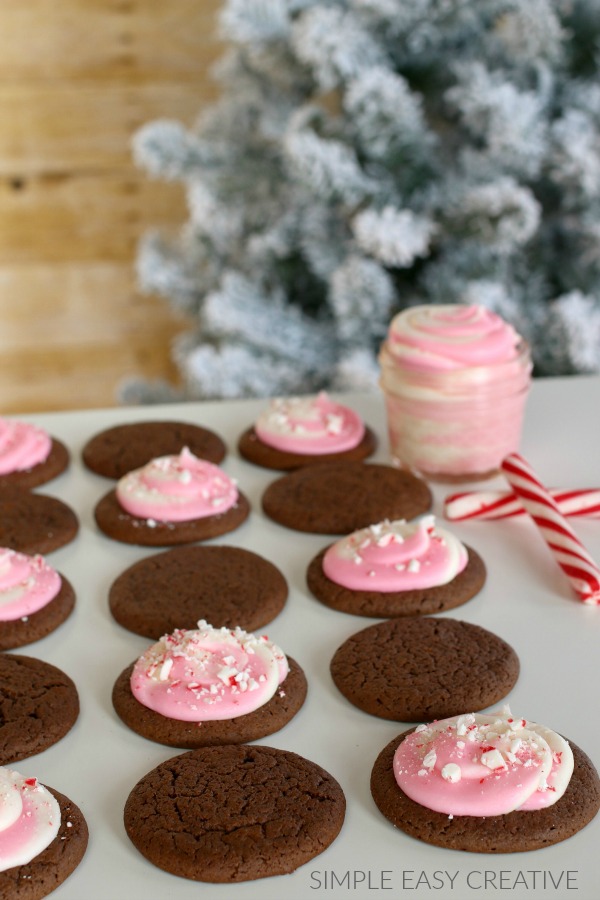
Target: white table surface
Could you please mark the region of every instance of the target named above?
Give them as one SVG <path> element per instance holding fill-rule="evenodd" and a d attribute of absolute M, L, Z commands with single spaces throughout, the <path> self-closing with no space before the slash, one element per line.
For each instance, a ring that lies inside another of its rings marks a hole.
<path fill-rule="evenodd" d="M 70 470 L 38 491 L 60 497 L 78 513 L 82 529 L 74 543 L 49 555 L 49 561 L 70 579 L 78 595 L 75 614 L 51 636 L 17 651 L 58 665 L 74 679 L 80 693 L 81 715 L 73 730 L 55 746 L 14 766 L 63 792 L 80 806 L 90 826 L 90 848 L 76 872 L 52 895 L 57 900 L 249 900 L 315 900 L 413 897 L 443 900 L 508 896 L 513 900 L 550 897 L 596 900 L 600 895 L 600 816 L 578 835 L 551 848 L 523 854 L 468 854 L 431 847 L 399 832 L 376 809 L 369 792 L 370 769 L 380 750 L 407 726 L 372 717 L 349 704 L 333 686 L 328 664 L 336 648 L 349 636 L 377 621 L 335 612 L 315 601 L 304 586 L 306 564 L 331 538 L 288 531 L 267 519 L 260 510 L 261 491 L 278 475 L 243 462 L 236 452 L 236 438 L 264 406 L 262 399 L 139 407 L 21 416 L 44 427 L 67 444 L 73 456 Z M 95 502 L 113 483 L 84 469 L 79 458 L 84 442 L 96 432 L 119 422 L 171 418 L 193 421 L 216 430 L 226 441 L 229 452 L 221 466 L 235 478 L 252 503 L 251 517 L 240 529 L 215 541 L 251 549 L 276 562 L 288 579 L 290 595 L 285 609 L 265 631 L 304 667 L 310 685 L 307 702 L 296 718 L 281 731 L 259 742 L 303 754 L 336 776 L 347 796 L 347 816 L 341 834 L 327 851 L 292 874 L 230 886 L 192 882 L 164 873 L 147 862 L 129 842 L 122 824 L 122 807 L 131 788 L 147 771 L 178 752 L 139 737 L 122 724 L 111 707 L 111 690 L 115 678 L 150 642 L 123 629 L 110 616 L 106 597 L 111 583 L 126 567 L 156 550 L 117 544 L 97 531 L 92 513 Z M 600 728 L 598 724 L 598 678 L 600 674 L 600 609 L 579 604 L 531 520 L 453 524 L 456 534 L 479 551 L 488 566 L 488 581 L 478 597 L 448 615 L 483 626 L 507 640 L 521 657 L 521 676 L 507 699 L 514 713 L 554 728 L 582 747 L 600 768 Z M 521 451 L 548 486 L 585 487 L 600 486 L 600 376 L 536 380 L 528 405 Z M 374 462 L 390 460 L 381 396 L 347 395 L 345 401 L 360 412 L 381 438 Z M 600 520 L 576 520 L 575 529 L 595 559 L 600 561 Z M 449 486 L 434 484 L 434 512 L 439 515 Z M 484 486 L 506 487 L 500 476 Z"/>

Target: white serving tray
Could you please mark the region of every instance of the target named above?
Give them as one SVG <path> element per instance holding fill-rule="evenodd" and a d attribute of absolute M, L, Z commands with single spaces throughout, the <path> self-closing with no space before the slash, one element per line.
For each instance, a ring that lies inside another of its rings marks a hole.
<path fill-rule="evenodd" d="M 315 601 L 305 587 L 304 572 L 309 560 L 332 538 L 297 533 L 274 524 L 261 513 L 260 498 L 264 487 L 278 475 L 241 461 L 236 450 L 237 437 L 265 405 L 261 400 L 165 405 L 22 416 L 44 427 L 67 444 L 73 457 L 69 471 L 39 490 L 63 499 L 77 512 L 82 527 L 76 541 L 49 556 L 49 561 L 70 579 L 78 595 L 75 613 L 55 634 L 14 652 L 35 656 L 59 666 L 74 679 L 81 697 L 81 715 L 73 730 L 55 746 L 14 766 L 67 794 L 84 811 L 91 832 L 88 853 L 74 874 L 52 896 L 61 900 L 310 900 L 414 897 L 441 900 L 508 896 L 513 900 L 547 897 L 598 899 L 600 817 L 572 839 L 542 851 L 510 855 L 468 854 L 435 848 L 405 836 L 384 819 L 369 796 L 370 770 L 379 751 L 407 726 L 375 718 L 356 709 L 340 695 L 330 679 L 329 662 L 336 648 L 350 635 L 376 621 L 335 612 Z M 276 562 L 289 581 L 290 595 L 285 610 L 264 631 L 303 666 L 310 686 L 306 705 L 288 726 L 260 743 L 299 753 L 323 766 L 339 780 L 347 796 L 347 817 L 340 836 L 328 850 L 292 874 L 235 885 L 214 885 L 189 881 L 162 872 L 146 861 L 128 841 L 121 818 L 128 792 L 143 774 L 178 752 L 146 740 L 128 730 L 111 708 L 111 690 L 116 677 L 150 642 L 123 630 L 110 616 L 106 597 L 111 583 L 130 564 L 157 551 L 119 544 L 103 536 L 94 525 L 93 506 L 112 483 L 83 469 L 80 452 L 87 438 L 110 425 L 137 420 L 177 418 L 198 423 L 218 431 L 229 447 L 223 468 L 236 479 L 253 506 L 250 518 L 239 530 L 215 541 L 251 549 Z M 507 640 L 521 657 L 521 676 L 508 698 L 514 713 L 550 726 L 580 745 L 600 768 L 600 728 L 598 722 L 598 687 L 600 672 L 600 609 L 578 603 L 531 520 L 454 524 L 456 534 L 479 551 L 488 566 L 488 582 L 478 597 L 447 615 L 481 625 Z M 521 450 L 548 486 L 590 487 L 600 485 L 600 376 L 536 380 L 528 406 Z M 390 461 L 381 396 L 361 394 L 343 397 L 376 430 L 381 444 L 373 461 Z M 600 561 L 600 520 L 577 520 L 574 527 L 594 558 Z M 433 511 L 440 516 L 448 485 L 436 485 Z M 500 476 L 485 487 L 506 487 Z"/>

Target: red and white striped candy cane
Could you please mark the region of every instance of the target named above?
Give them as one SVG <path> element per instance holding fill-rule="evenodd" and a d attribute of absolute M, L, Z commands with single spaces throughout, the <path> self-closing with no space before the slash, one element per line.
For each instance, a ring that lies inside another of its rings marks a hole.
<path fill-rule="evenodd" d="M 444 502 L 444 516 L 451 521 L 479 520 L 494 520 L 525 515 L 526 511 L 518 497 L 513 491 L 490 491 L 470 491 L 455 493 L 447 496 Z M 563 515 L 570 517 L 600 518 L 600 488 L 566 490 L 559 488 L 550 488 L 549 492 Z"/>
<path fill-rule="evenodd" d="M 600 604 L 600 569 L 591 557 L 561 512 L 552 496 L 539 480 L 529 464 L 519 454 L 513 453 L 504 459 L 501 468 L 515 493 L 536 524 L 559 565 L 568 578 L 578 598 L 587 604 Z"/>

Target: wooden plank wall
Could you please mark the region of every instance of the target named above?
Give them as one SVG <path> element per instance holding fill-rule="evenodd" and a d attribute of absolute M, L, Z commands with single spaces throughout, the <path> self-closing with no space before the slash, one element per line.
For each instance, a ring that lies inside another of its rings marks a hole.
<path fill-rule="evenodd" d="M 182 187 L 151 180 L 133 165 L 130 139 L 140 125 L 163 116 L 190 123 L 217 92 L 206 69 L 223 52 L 216 39 L 215 15 L 221 0 L 0 0 L 0 414 L 116 405 L 119 381 L 130 375 L 176 379 L 169 352 L 169 340 L 185 325 L 162 300 L 141 295 L 135 284 L 135 250 L 141 234 L 152 227 L 173 228 L 186 220 Z"/>

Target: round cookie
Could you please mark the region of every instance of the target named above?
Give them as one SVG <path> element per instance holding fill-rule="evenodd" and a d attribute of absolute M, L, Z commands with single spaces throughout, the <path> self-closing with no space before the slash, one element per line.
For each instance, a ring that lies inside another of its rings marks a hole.
<path fill-rule="evenodd" d="M 12 620 L 0 621 L 0 651 L 14 649 L 34 642 L 41 639 L 51 633 L 67 619 L 75 607 L 75 593 L 71 583 L 61 574 L 61 587 L 59 593 L 48 603 L 43 607 L 25 617 Z"/>
<path fill-rule="evenodd" d="M 55 478 L 67 469 L 70 461 L 70 455 L 65 445 L 58 439 L 52 438 L 50 453 L 44 461 L 30 468 L 16 471 L 0 475 L 0 489 L 11 486 L 29 489 L 37 487 Z"/>
<path fill-rule="evenodd" d="M 264 443 L 257 435 L 254 426 L 250 426 L 240 437 L 238 443 L 238 450 L 241 456 L 248 461 L 264 468 L 285 471 L 290 471 L 305 466 L 309 466 L 325 462 L 362 461 L 374 453 L 377 446 L 377 439 L 374 433 L 370 428 L 366 427 L 362 440 L 356 447 L 342 452 L 318 454 L 303 454 L 283 451 Z"/>
<path fill-rule="evenodd" d="M 396 617 L 434 614 L 460 606 L 476 595 L 484 585 L 486 578 L 486 570 L 482 559 L 472 548 L 468 547 L 468 562 L 466 568 L 447 584 L 422 589 L 396 592 L 366 591 L 353 590 L 338 584 L 327 577 L 323 571 L 322 560 L 328 548 L 326 546 L 309 564 L 306 575 L 307 585 L 312 594 L 325 605 L 337 611 L 368 617 L 392 618 Z"/>
<path fill-rule="evenodd" d="M 250 504 L 243 493 L 239 492 L 236 504 L 225 512 L 201 518 L 174 522 L 140 518 L 128 513 L 118 502 L 115 488 L 98 501 L 94 510 L 94 517 L 99 528 L 105 535 L 119 542 L 144 546 L 163 547 L 191 543 L 210 539 L 231 532 L 240 526 L 247 518 L 250 512 Z"/>
<path fill-rule="evenodd" d="M 15 487 L 7 487 L 0 490 L 0 546 L 30 554 L 47 554 L 73 541 L 77 535 L 79 528 L 79 521 L 73 510 L 57 498 Z"/>
<path fill-rule="evenodd" d="M 268 486 L 262 497 L 262 508 L 267 516 L 282 526 L 303 532 L 327 534 L 344 534 L 386 519 L 411 519 L 429 510 L 432 499 L 430 490 L 423 480 L 406 471 L 389 466 L 359 462 L 323 463 L 298 469 L 277 479 Z"/>
<path fill-rule="evenodd" d="M 72 728 L 79 715 L 79 698 L 73 681 L 57 667 L 32 657 L 9 654 L 0 654 L 0 765 L 6 765 L 41 752 L 62 739 Z"/>
<path fill-rule="evenodd" d="M 345 798 L 339 783 L 320 766 L 294 753 L 264 746 L 234 745 L 193 751 L 163 762 L 140 780 L 130 793 L 124 809 L 125 829 L 134 846 L 154 865 L 173 874 L 193 880 L 214 883 L 234 883 L 290 873 L 320 854 L 334 841 L 341 829 L 345 814 Z"/>
<path fill-rule="evenodd" d="M 292 658 L 288 657 L 289 672 L 271 700 L 253 712 L 231 719 L 206 721 L 199 723 L 167 718 L 140 703 L 133 695 L 130 688 L 130 680 L 133 664 L 123 671 L 114 685 L 112 699 L 115 710 L 124 723 L 135 732 L 152 741 L 169 746 L 187 749 L 254 741 L 280 730 L 292 719 L 303 705 L 307 691 L 307 683 L 303 670 Z"/>
<path fill-rule="evenodd" d="M 109 592 L 109 604 L 112 615 L 119 624 L 136 634 L 155 639 L 178 628 L 193 629 L 202 618 L 216 627 L 237 627 L 252 632 L 271 622 L 284 607 L 288 593 L 288 585 L 283 575 L 271 562 L 248 550 L 230 546 L 194 546 L 178 547 L 143 559 L 125 570 L 113 583 Z"/>
<path fill-rule="evenodd" d="M 69 798 L 49 786 L 48 788 L 59 804 L 61 815 L 61 822 L 58 833 L 53 841 L 41 853 L 28 863 L 0 871 L 0 896 L 12 900 L 40 900 L 52 892 L 70 876 L 80 863 L 86 851 L 88 842 L 88 829 L 86 821 L 81 811 Z"/>
<path fill-rule="evenodd" d="M 515 811 L 505 815 L 481 817 L 475 816 L 450 816 L 426 808 L 412 800 L 404 793 L 395 780 L 392 763 L 395 752 L 399 744 L 412 730 L 395 737 L 381 752 L 374 765 L 371 776 L 371 793 L 378 808 L 392 824 L 411 836 L 427 843 L 446 848 L 470 852 L 495 853 L 520 852 L 539 849 L 565 840 L 583 828 L 597 813 L 600 807 L 600 781 L 596 771 L 586 754 L 570 741 L 575 763 L 573 775 L 564 795 L 553 805 L 537 811 Z"/>
<path fill-rule="evenodd" d="M 395 721 L 416 722 L 447 718 L 459 714 L 465 709 L 479 711 L 505 698 L 516 682 L 519 672 L 519 660 L 513 649 L 502 639 L 479 626 L 449 618 L 419 617 L 406 617 L 375 624 L 350 637 L 335 652 L 330 665 L 332 678 L 340 692 L 356 707 L 378 717 Z"/>
<path fill-rule="evenodd" d="M 186 446 L 196 456 L 216 464 L 223 460 L 226 454 L 226 447 L 222 439 L 211 430 L 191 423 L 172 421 L 145 421 L 119 425 L 106 429 L 89 439 L 82 449 L 82 458 L 86 467 L 97 474 L 117 480 L 130 471 L 141 467 L 154 458 L 178 453 Z"/>

